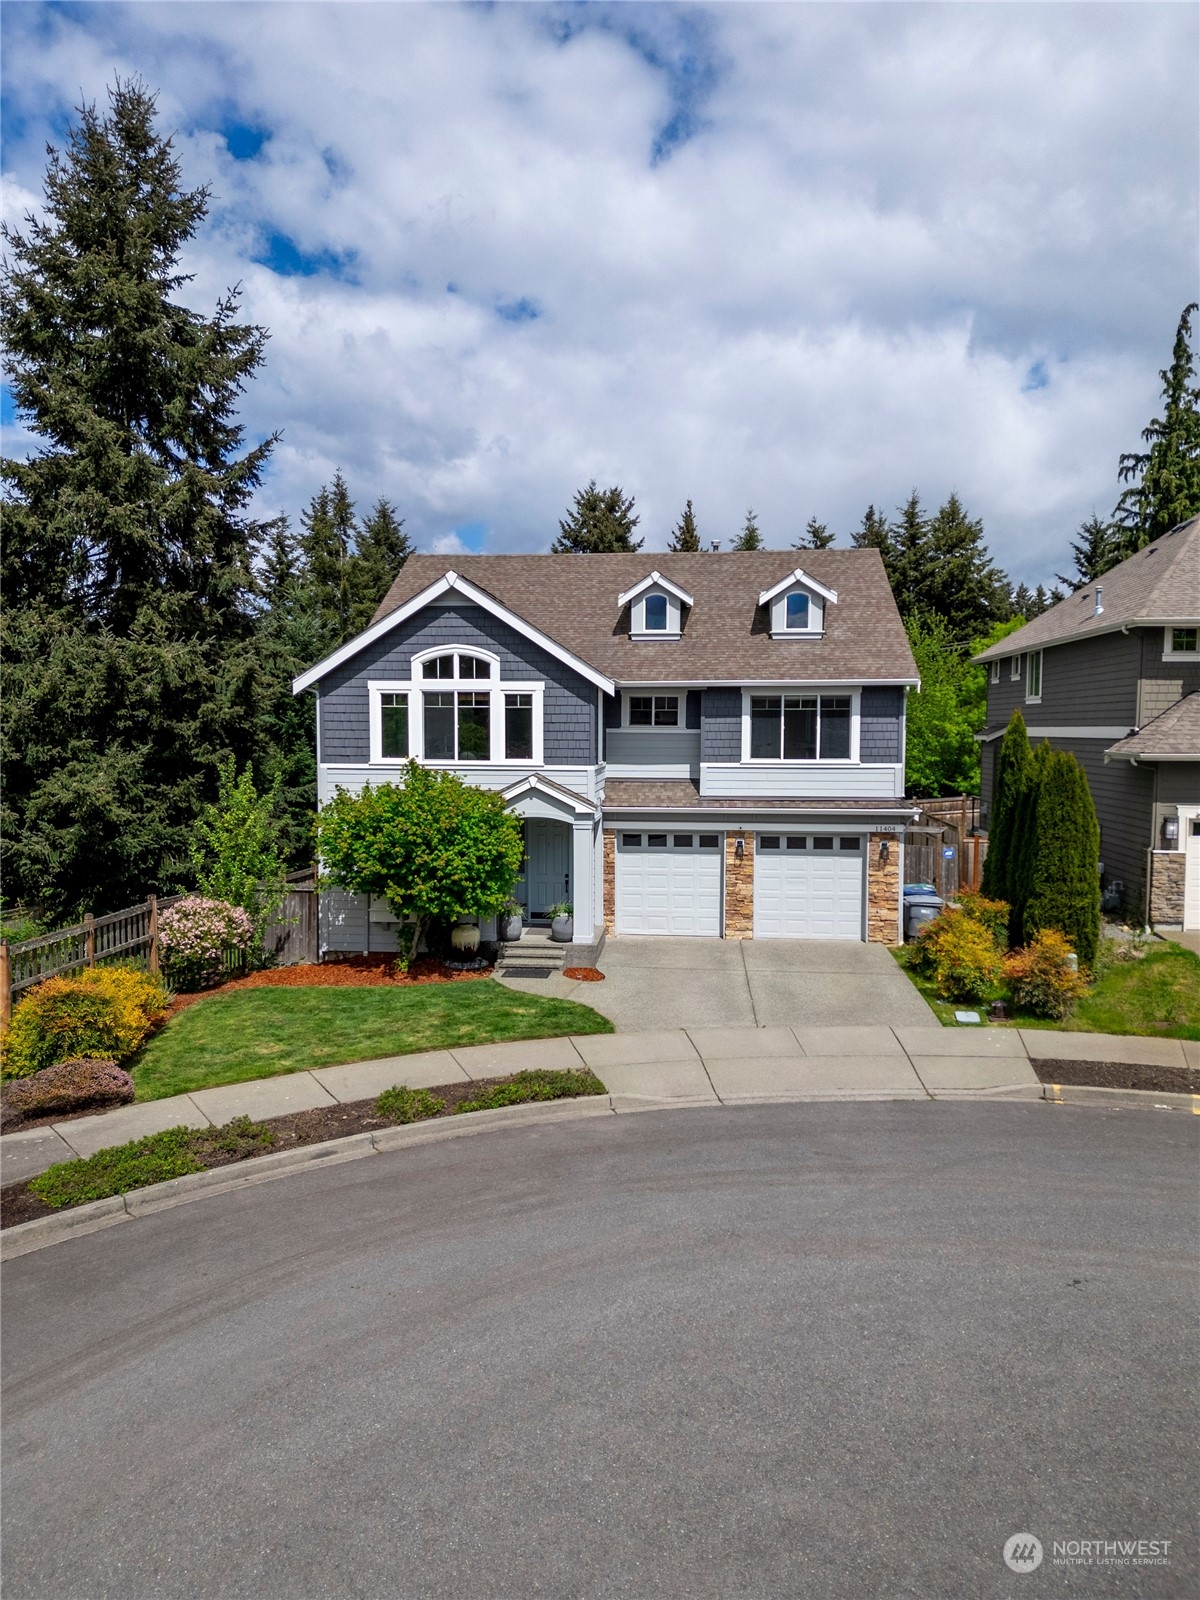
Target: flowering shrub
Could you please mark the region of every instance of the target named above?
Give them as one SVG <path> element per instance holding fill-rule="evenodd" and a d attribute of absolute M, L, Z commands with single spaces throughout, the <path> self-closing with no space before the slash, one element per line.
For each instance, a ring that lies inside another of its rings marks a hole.
<path fill-rule="evenodd" d="M 232 950 L 244 955 L 254 944 L 254 927 L 252 918 L 245 910 L 223 901 L 188 895 L 163 913 L 159 922 L 160 953 L 164 972 L 177 987 L 187 990 L 202 989 L 220 976 L 225 950 Z"/>
<path fill-rule="evenodd" d="M 1010 910 L 1008 901 L 989 898 L 976 891 L 961 891 L 956 898 L 956 903 L 962 912 L 987 928 L 1001 949 L 1007 947 Z"/>
<path fill-rule="evenodd" d="M 34 987 L 17 1005 L 3 1043 L 3 1077 L 28 1077 L 40 1070 L 77 1057 L 120 1060 L 134 1053 L 165 1010 L 167 995 L 161 982 L 148 974 L 126 967 L 93 967 L 73 976 L 53 977 Z"/>
<path fill-rule="evenodd" d="M 1037 933 L 1029 945 L 1011 954 L 1004 963 L 1004 972 L 1014 1004 L 1037 1015 L 1061 1020 L 1066 1017 L 1088 988 L 1087 976 L 1072 963 L 1073 950 L 1066 937 L 1056 929 L 1043 929 Z"/>
<path fill-rule="evenodd" d="M 90 1058 L 76 1058 L 42 1069 L 33 1075 L 13 1082 L 5 1091 L 5 1115 L 31 1116 L 69 1112 L 89 1106 L 123 1104 L 133 1101 L 135 1093 L 133 1081 L 129 1073 L 110 1060 Z"/>
<path fill-rule="evenodd" d="M 914 969 L 932 979 L 938 994 L 945 999 L 984 1000 L 998 984 L 1002 973 L 1002 957 L 995 938 L 986 926 L 960 910 L 949 908 L 920 930 L 910 959 Z"/>

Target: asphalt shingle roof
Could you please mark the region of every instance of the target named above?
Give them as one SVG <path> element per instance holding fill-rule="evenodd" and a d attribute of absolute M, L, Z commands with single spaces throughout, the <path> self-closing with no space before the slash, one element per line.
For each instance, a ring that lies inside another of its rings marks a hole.
<path fill-rule="evenodd" d="M 1138 730 L 1107 748 L 1106 755 L 1150 759 L 1157 757 L 1178 758 L 1194 757 L 1200 763 L 1200 692 L 1194 692 L 1182 698 Z"/>
<path fill-rule="evenodd" d="M 463 556 L 414 555 L 405 563 L 375 616 L 377 622 L 453 569 L 605 676 L 621 682 L 742 682 L 799 680 L 825 682 L 916 681 L 918 674 L 878 551 L 858 550 Z M 824 637 L 810 640 L 772 640 L 766 607 L 757 607 L 758 595 L 798 568 L 838 593 L 838 602 L 826 607 Z M 617 597 L 656 570 L 693 596 L 695 604 L 685 615 L 682 637 L 675 641 L 635 642 L 629 637 L 629 611 L 618 606 Z"/>
<path fill-rule="evenodd" d="M 1148 623 L 1200 623 L 1200 516 L 1170 532 L 1108 571 L 1098 581 L 1102 589 L 1102 613 L 1095 615 L 1095 583 L 1089 583 L 995 645 L 975 656 L 975 661 L 987 661 L 1114 630 L 1125 625 Z"/>

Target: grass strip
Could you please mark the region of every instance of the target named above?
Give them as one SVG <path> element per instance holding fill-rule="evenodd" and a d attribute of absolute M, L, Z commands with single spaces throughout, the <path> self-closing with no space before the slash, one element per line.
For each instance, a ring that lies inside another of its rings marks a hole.
<path fill-rule="evenodd" d="M 196 1130 L 182 1125 L 54 1166 L 29 1181 L 29 1190 L 55 1209 L 80 1205 L 197 1172 L 251 1155 L 265 1153 L 275 1141 L 271 1129 L 242 1116 L 221 1127 Z"/>
<path fill-rule="evenodd" d="M 462 1101 L 455 1108 L 455 1114 L 500 1108 L 519 1104 L 603 1094 L 608 1093 L 604 1085 L 591 1071 L 575 1069 L 531 1069 L 520 1072 L 477 1099 Z"/>

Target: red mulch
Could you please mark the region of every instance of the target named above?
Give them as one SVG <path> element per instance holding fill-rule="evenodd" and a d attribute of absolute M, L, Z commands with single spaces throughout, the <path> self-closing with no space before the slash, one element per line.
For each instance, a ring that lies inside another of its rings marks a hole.
<path fill-rule="evenodd" d="M 328 987 L 397 987 L 471 980 L 492 975 L 492 968 L 462 972 L 447 970 L 436 957 L 419 956 L 406 975 L 396 974 L 393 955 L 373 954 L 340 957 L 326 962 L 264 969 L 196 993 L 176 995 L 168 1010 L 173 1015 L 208 996 L 246 988 L 311 986 Z"/>
<path fill-rule="evenodd" d="M 572 967 L 563 969 L 563 976 L 568 979 L 590 982 L 604 981 L 605 976 L 600 970 L 593 967 Z"/>

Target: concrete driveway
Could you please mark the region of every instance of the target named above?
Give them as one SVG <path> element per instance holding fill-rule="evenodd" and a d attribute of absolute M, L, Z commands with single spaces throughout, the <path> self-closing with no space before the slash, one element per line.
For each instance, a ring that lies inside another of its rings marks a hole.
<path fill-rule="evenodd" d="M 889 1026 L 938 1026 L 937 1018 L 884 947 L 848 941 L 742 941 L 690 938 L 641 938 L 624 936 L 607 940 L 599 965 L 607 976 L 604 984 L 581 984 L 572 995 L 611 1019 L 619 1031 L 707 1026 L 797 1026 L 826 1027 L 879 1023 Z"/>

